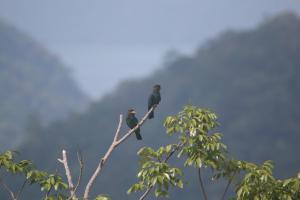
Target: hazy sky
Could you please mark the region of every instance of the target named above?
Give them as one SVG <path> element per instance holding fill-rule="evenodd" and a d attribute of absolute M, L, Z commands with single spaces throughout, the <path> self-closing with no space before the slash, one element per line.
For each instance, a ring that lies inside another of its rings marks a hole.
<path fill-rule="evenodd" d="M 160 65 L 164 52 L 172 48 L 188 53 L 206 40 L 213 37 L 223 30 L 230 28 L 238 29 L 251 28 L 268 16 L 287 10 L 291 10 L 300 13 L 300 0 L 117 0 L 12 0 L 0 0 L 0 16 L 31 35 L 46 46 L 55 54 L 59 55 L 62 59 L 74 71 L 74 76 L 85 91 L 93 97 L 99 97 L 111 89 L 120 81 L 126 78 L 144 76 L 148 74 Z"/>

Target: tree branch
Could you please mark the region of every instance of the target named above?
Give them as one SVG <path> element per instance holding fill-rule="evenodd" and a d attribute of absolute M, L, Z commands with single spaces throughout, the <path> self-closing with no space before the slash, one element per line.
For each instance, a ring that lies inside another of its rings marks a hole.
<path fill-rule="evenodd" d="M 116 142 L 118 139 L 120 131 L 122 125 L 123 117 L 121 114 L 119 117 L 119 123 L 114 137 L 113 142 Z"/>
<path fill-rule="evenodd" d="M 27 182 L 27 178 L 23 183 L 21 187 L 16 196 L 16 200 L 18 200 Z"/>
<path fill-rule="evenodd" d="M 58 161 L 62 163 L 64 166 L 67 179 L 69 187 L 70 193 L 71 200 L 73 197 L 76 198 L 74 185 L 72 180 L 72 176 L 68 165 L 67 155 L 66 150 L 62 150 L 62 155 L 63 159 L 58 159 Z"/>
<path fill-rule="evenodd" d="M 118 140 L 118 136 L 121 128 L 123 118 L 121 114 L 117 130 L 116 132 L 112 143 L 107 151 L 104 156 L 99 162 L 97 167 L 93 174 L 89 180 L 86 186 L 83 199 L 88 199 L 89 197 L 90 191 L 96 179 L 99 175 L 103 167 L 108 159 L 115 148 L 123 142 L 137 129 L 143 125 L 143 124 L 147 119 L 150 113 L 154 110 L 156 106 L 153 106 L 145 115 L 142 119 L 134 128 L 130 130 L 122 137 Z"/>
<path fill-rule="evenodd" d="M 198 168 L 198 176 L 201 188 L 203 195 L 205 200 L 207 200 L 207 196 L 204 186 L 201 174 L 201 168 Z"/>
<path fill-rule="evenodd" d="M 79 175 L 77 181 L 77 183 L 75 187 L 74 192 L 76 192 L 79 185 L 80 184 L 83 172 L 83 169 L 84 165 L 82 155 L 80 151 L 78 153 L 77 151 L 77 156 L 80 167 L 80 170 Z"/>
<path fill-rule="evenodd" d="M 53 188 L 52 186 L 47 192 L 45 196 L 45 199 L 47 199 L 50 193 Z"/>
<path fill-rule="evenodd" d="M 118 140 L 116 142 L 116 146 L 117 146 L 125 140 L 134 132 L 143 125 L 148 118 L 149 114 L 153 111 L 155 110 L 156 106 L 155 104 L 145 115 L 134 128 L 130 130 L 122 137 Z"/>
<path fill-rule="evenodd" d="M 236 174 L 236 172 L 231 176 L 233 177 L 230 177 L 228 181 L 225 189 L 222 195 L 221 200 L 224 200 L 227 192 L 228 192 L 229 187 L 231 184 Z"/>
<path fill-rule="evenodd" d="M 149 194 L 153 187 L 149 187 L 139 199 L 140 200 L 144 200 L 147 195 Z"/>
<path fill-rule="evenodd" d="M 179 142 L 177 146 L 173 149 L 165 159 L 164 162 L 168 162 L 168 161 L 175 152 L 179 150 L 183 147 L 185 143 L 181 142 Z"/>
<path fill-rule="evenodd" d="M 77 151 L 77 158 L 79 163 L 80 169 L 80 170 L 77 180 L 76 186 L 74 188 L 73 196 L 72 194 L 67 200 L 77 199 L 74 195 L 76 195 L 76 192 L 81 181 L 82 176 L 83 172 L 83 166 L 84 168 L 82 155 L 80 151 L 81 150 Z"/>
<path fill-rule="evenodd" d="M 0 183 L 4 190 L 6 190 L 9 194 L 12 200 L 16 200 L 15 196 L 13 192 L 9 187 L 9 186 L 5 184 L 5 183 L 2 179 L 1 177 L 0 179 Z"/>
<path fill-rule="evenodd" d="M 231 183 L 231 180 L 229 180 L 226 185 L 225 191 L 224 191 L 222 195 L 221 200 L 224 200 L 227 192 Z"/>

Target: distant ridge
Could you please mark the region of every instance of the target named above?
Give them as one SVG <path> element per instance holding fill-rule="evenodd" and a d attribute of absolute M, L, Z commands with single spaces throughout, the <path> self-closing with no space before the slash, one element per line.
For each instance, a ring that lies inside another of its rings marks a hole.
<path fill-rule="evenodd" d="M 13 144 L 17 143 L 25 133 L 24 128 L 27 122 L 27 117 L 32 114 L 37 116 L 42 123 L 47 123 L 54 120 L 65 118 L 71 112 L 81 111 L 87 106 L 88 98 L 77 86 L 70 75 L 69 71 L 58 58 L 47 51 L 44 47 L 29 36 L 23 33 L 14 27 L 0 20 L 0 113 L 0 141 L 1 149 L 7 147 L 11 148 Z"/>
<path fill-rule="evenodd" d="M 156 111 L 155 120 L 148 121 L 142 128 L 143 140 L 140 144 L 133 138 L 125 143 L 115 153 L 95 186 L 97 194 L 101 193 L 110 194 L 113 199 L 119 199 L 128 200 L 134 197 L 126 195 L 126 191 L 132 183 L 136 182 L 137 162 L 137 150 L 143 146 L 157 147 L 163 144 L 170 143 L 172 139 L 166 135 L 162 123 L 166 116 L 176 113 L 189 102 L 197 106 L 206 107 L 218 113 L 221 125 L 218 131 L 224 133 L 224 139 L 231 153 L 239 158 L 257 162 L 270 159 L 275 161 L 275 175 L 279 177 L 285 177 L 297 174 L 300 168 L 300 144 L 300 78 L 300 20 L 298 16 L 291 13 L 285 13 L 267 19 L 255 29 L 244 31 L 227 31 L 198 49 L 193 55 L 180 56 L 168 63 L 162 68 L 143 80 L 129 80 L 124 82 L 115 90 L 99 101 L 94 103 L 87 112 L 66 121 L 56 123 L 46 129 L 40 129 L 36 132 L 41 136 L 34 141 L 24 144 L 24 151 L 26 155 L 44 167 L 54 169 L 57 165 L 55 161 L 61 149 L 65 148 L 74 153 L 77 149 L 77 144 L 84 152 L 87 167 L 85 174 L 90 175 L 99 158 L 111 142 L 120 113 L 126 113 L 127 109 L 133 107 L 138 112 L 137 117 L 141 117 L 146 110 L 148 96 L 153 84 L 159 83 L 162 87 L 162 100 Z M 194 199 L 200 195 L 197 181 L 192 173 L 193 169 L 189 169 L 185 174 L 187 181 L 191 183 L 186 185 L 184 190 L 176 190 L 171 192 L 170 200 Z M 211 199 L 217 199 L 218 191 L 208 188 Z M 74 155 L 74 169 L 78 166 Z M 47 162 L 42 157 L 47 153 L 48 157 Z"/>

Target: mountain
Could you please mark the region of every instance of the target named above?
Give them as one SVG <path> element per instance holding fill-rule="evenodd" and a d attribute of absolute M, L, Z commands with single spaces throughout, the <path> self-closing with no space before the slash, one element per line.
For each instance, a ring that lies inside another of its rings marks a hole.
<path fill-rule="evenodd" d="M 33 118 L 38 118 L 44 125 L 52 121 L 64 118 L 73 112 L 82 111 L 87 105 L 89 101 L 87 96 L 79 89 L 73 80 L 68 69 L 63 64 L 58 57 L 48 52 L 42 45 L 35 41 L 27 35 L 10 25 L 0 20 L 0 105 L 0 138 L 1 150 L 12 147 L 19 143 L 25 133 L 25 127 L 28 121 L 28 117 Z"/>
<path fill-rule="evenodd" d="M 24 144 L 22 150 L 27 158 L 33 159 L 39 166 L 54 170 L 60 165 L 56 161 L 63 148 L 68 150 L 71 165 L 74 170 L 78 169 L 75 152 L 79 148 L 83 151 L 85 166 L 84 178 L 82 184 L 86 184 L 86 179 L 91 173 L 100 158 L 111 143 L 117 124 L 119 113 L 125 114 L 128 108 L 134 108 L 138 111 L 137 115 L 140 119 L 146 111 L 148 97 L 154 84 L 160 83 L 162 87 L 162 101 L 155 113 L 155 118 L 144 125 L 141 130 L 144 139 L 140 142 L 132 137 L 118 148 L 113 154 L 94 188 L 95 193 L 104 193 L 109 194 L 115 199 L 137 199 L 133 196 L 127 196 L 126 191 L 136 180 L 138 160 L 136 153 L 139 148 L 143 146 L 157 147 L 163 144 L 171 143 L 175 139 L 166 136 L 163 124 L 164 117 L 177 113 L 186 104 L 190 102 L 194 105 L 211 109 L 218 114 L 221 125 L 218 130 L 224 134 L 224 141 L 228 146 L 230 153 L 241 159 L 257 162 L 270 159 L 275 161 L 275 176 L 284 177 L 295 175 L 300 169 L 299 147 L 300 135 L 300 81 L 299 77 L 300 71 L 300 18 L 292 13 L 284 13 L 266 20 L 253 30 L 239 31 L 227 31 L 203 45 L 192 55 L 182 55 L 170 60 L 160 69 L 145 79 L 125 81 L 121 83 L 117 89 L 92 105 L 85 113 L 74 116 L 65 121 L 57 122 L 46 128 L 35 128 L 34 139 Z M 176 190 L 171 193 L 171 200 L 192 199 L 201 195 L 195 175 L 196 171 L 188 168 L 185 173 L 189 184 L 185 186 L 185 190 Z M 210 195 L 219 195 L 213 187 L 209 187 Z M 123 124 L 123 132 L 128 129 Z"/>

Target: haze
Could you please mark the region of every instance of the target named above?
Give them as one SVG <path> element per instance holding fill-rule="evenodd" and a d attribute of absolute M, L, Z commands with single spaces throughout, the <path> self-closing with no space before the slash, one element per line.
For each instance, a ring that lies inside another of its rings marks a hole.
<path fill-rule="evenodd" d="M 28 0 L 24 1 L 10 0 L 0 0 L 0 17 L 26 32 L 43 44 L 62 59 L 71 69 L 81 88 L 93 98 L 98 98 L 110 91 L 122 80 L 137 77 L 145 76 L 160 67 L 164 53 L 171 48 L 183 53 L 190 53 L 201 44 L 226 29 L 249 29 L 267 17 L 283 11 L 292 11 L 300 13 L 300 0 L 229 0 L 225 1 L 209 0 L 154 0 L 148 1 L 142 0 L 110 1 L 94 0 L 83 1 L 77 0 Z"/>

